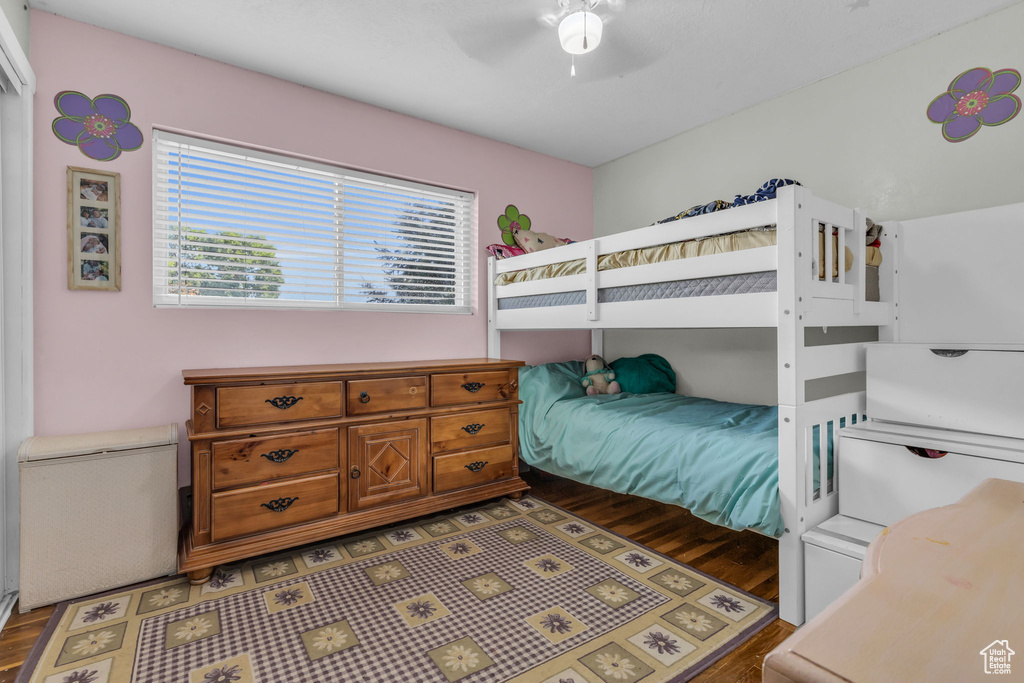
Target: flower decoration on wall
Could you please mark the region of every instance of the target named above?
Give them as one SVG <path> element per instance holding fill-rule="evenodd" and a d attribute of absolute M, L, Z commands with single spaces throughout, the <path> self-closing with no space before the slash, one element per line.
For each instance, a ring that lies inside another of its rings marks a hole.
<path fill-rule="evenodd" d="M 526 215 L 520 213 L 516 206 L 511 204 L 506 207 L 504 214 L 498 217 L 497 222 L 502 234 L 502 241 L 508 246 L 517 246 L 513 236 L 513 232 L 517 230 L 530 230 L 531 226 L 531 219 Z"/>
<path fill-rule="evenodd" d="M 927 109 L 927 117 L 931 122 L 942 125 L 942 135 L 948 142 L 958 142 L 966 140 L 976 134 L 982 126 L 995 126 L 1008 122 L 1016 116 L 1021 108 L 1021 100 L 1013 93 L 1021 83 L 1021 75 L 1016 69 L 1003 69 L 995 71 L 982 67 L 976 67 L 963 72 L 950 83 L 948 90 L 932 100 Z"/>
<path fill-rule="evenodd" d="M 68 144 L 76 145 L 84 155 L 96 160 L 109 161 L 118 158 L 123 151 L 132 151 L 141 148 L 143 136 L 139 128 L 130 122 L 130 108 L 123 98 L 110 94 L 104 94 L 92 99 L 77 91 L 62 91 L 55 96 L 54 105 L 61 115 L 52 121 L 52 129 L 57 138 Z"/>

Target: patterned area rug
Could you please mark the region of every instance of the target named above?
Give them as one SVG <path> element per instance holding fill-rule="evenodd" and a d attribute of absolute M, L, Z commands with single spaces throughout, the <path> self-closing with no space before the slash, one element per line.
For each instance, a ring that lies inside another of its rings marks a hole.
<path fill-rule="evenodd" d="M 206 585 L 192 587 L 181 577 L 60 604 L 18 680 L 35 683 L 187 683 L 438 682 L 515 681 L 537 683 L 609 683 L 689 680 L 776 618 L 777 607 L 531 496 L 482 506 L 220 568 Z"/>

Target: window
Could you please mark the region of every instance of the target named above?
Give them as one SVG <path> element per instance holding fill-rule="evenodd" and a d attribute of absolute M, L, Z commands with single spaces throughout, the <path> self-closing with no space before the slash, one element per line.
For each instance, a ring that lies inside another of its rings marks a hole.
<path fill-rule="evenodd" d="M 274 307 L 470 313 L 471 273 L 471 245 L 474 195 L 467 193 L 167 133 L 154 130 L 154 305 L 180 307 Z"/>

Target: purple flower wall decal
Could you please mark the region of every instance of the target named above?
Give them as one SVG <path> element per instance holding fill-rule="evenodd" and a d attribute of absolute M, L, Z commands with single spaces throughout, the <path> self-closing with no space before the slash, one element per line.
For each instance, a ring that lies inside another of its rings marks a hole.
<path fill-rule="evenodd" d="M 57 138 L 66 143 L 78 146 L 81 152 L 90 158 L 101 161 L 110 161 L 119 157 L 122 152 L 137 150 L 142 146 L 143 136 L 140 130 L 129 121 L 131 113 L 128 104 L 123 98 L 110 94 L 104 94 L 92 99 L 77 91 L 62 91 L 55 96 L 54 105 L 61 115 L 52 121 L 52 129 Z"/>
<path fill-rule="evenodd" d="M 1008 122 L 1018 114 L 1021 108 L 1021 100 L 1013 92 L 1020 85 L 1021 75 L 1016 69 L 1002 69 L 994 72 L 984 67 L 977 67 L 967 70 L 952 80 L 947 91 L 938 96 L 927 107 L 927 117 L 931 122 L 942 125 L 942 135 L 948 142 L 959 142 L 974 136 L 982 126 L 995 126 Z"/>

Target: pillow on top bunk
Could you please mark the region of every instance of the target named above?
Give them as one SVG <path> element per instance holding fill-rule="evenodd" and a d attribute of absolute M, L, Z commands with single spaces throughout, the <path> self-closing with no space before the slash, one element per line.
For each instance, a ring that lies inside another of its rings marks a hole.
<path fill-rule="evenodd" d="M 615 378 L 620 384 L 623 393 L 674 393 L 676 389 L 676 374 L 667 360 L 656 354 L 644 354 L 638 357 L 621 358 L 610 363 L 610 367 L 615 373 Z"/>
<path fill-rule="evenodd" d="M 518 247 L 528 253 L 540 251 L 569 243 L 569 240 L 558 238 L 548 234 L 531 230 L 517 230 L 513 232 L 513 236 Z"/>
<path fill-rule="evenodd" d="M 503 244 L 494 244 L 486 246 L 486 250 L 497 259 L 502 260 L 500 259 L 510 258 L 514 256 L 521 255 L 527 253 L 522 249 L 515 246 L 510 246 Z"/>

